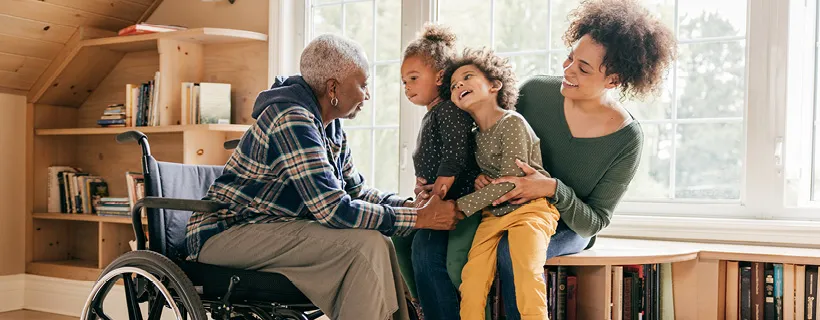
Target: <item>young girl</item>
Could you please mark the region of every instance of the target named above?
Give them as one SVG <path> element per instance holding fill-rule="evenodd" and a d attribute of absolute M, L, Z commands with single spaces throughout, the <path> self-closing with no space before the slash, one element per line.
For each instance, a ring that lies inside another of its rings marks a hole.
<path fill-rule="evenodd" d="M 471 131 L 474 126 L 472 118 L 465 112 L 454 106 L 450 100 L 439 96 L 439 87 L 442 83 L 444 69 L 456 55 L 455 44 L 456 36 L 448 29 L 439 25 L 428 24 L 424 26 L 420 36 L 409 44 L 405 50 L 401 69 L 402 81 L 405 87 L 405 95 L 413 104 L 426 107 L 427 112 L 423 118 L 417 141 L 417 148 L 413 154 L 414 169 L 417 179 L 434 184 L 432 193 L 444 199 L 456 199 L 473 191 L 474 181 L 479 171 L 473 151 L 474 141 Z M 411 260 L 429 253 L 430 252 L 412 252 L 413 241 L 442 241 L 446 243 L 450 232 L 445 231 L 421 230 L 415 234 L 404 238 L 393 237 L 404 278 L 413 297 L 418 297 L 416 290 L 428 292 L 435 291 L 422 284 L 417 288 L 414 279 L 418 277 L 438 277 L 448 284 L 453 283 L 447 274 L 432 275 L 420 270 L 413 270 Z M 420 301 L 426 319 L 453 319 L 448 315 L 441 315 L 436 312 L 436 305 L 441 302 L 437 297 Z M 475 230 L 478 220 L 470 222 L 462 221 L 454 232 L 470 234 Z M 469 247 L 448 249 L 459 257 L 451 257 L 451 261 L 465 261 Z M 456 273 L 455 280 L 460 279 L 460 273 Z"/>
<path fill-rule="evenodd" d="M 505 203 L 487 208 L 496 200 L 514 188 L 511 183 L 485 185 L 473 193 L 459 198 L 457 202 L 458 208 L 469 217 L 480 211 L 481 220 L 472 243 L 467 263 L 463 268 L 460 290 L 462 297 L 460 312 L 462 320 L 475 320 L 484 319 L 488 292 L 495 273 L 497 247 L 502 235 L 508 233 L 513 266 L 517 301 L 522 319 L 547 319 L 546 288 L 543 277 L 543 267 L 550 238 L 555 232 L 559 215 L 557 209 L 543 198 L 520 205 Z M 494 180 L 503 176 L 523 176 L 524 172 L 517 165 L 518 161 L 524 162 L 543 174 L 548 175 L 542 166 L 540 141 L 523 117 L 513 110 L 518 97 L 515 76 L 508 61 L 497 56 L 490 50 L 473 50 L 467 49 L 461 58 L 448 67 L 444 75 L 444 83 L 450 85 L 442 88 L 442 96 L 450 98 L 457 107 L 468 112 L 478 125 L 479 130 L 475 133 L 477 161 L 484 175 Z"/>

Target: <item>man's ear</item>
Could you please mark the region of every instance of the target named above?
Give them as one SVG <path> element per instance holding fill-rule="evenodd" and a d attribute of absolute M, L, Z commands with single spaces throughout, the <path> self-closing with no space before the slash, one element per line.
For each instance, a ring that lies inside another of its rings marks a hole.
<path fill-rule="evenodd" d="M 606 77 L 607 83 L 604 88 L 611 89 L 615 88 L 620 85 L 619 75 L 615 74 L 611 74 Z"/>
<path fill-rule="evenodd" d="M 503 85 L 503 83 L 499 80 L 494 80 L 492 83 L 492 87 L 490 88 L 490 92 L 493 93 L 498 92 L 502 89 Z"/>
<path fill-rule="evenodd" d="M 443 83 L 443 79 L 444 71 L 443 69 L 438 71 L 436 78 L 436 85 L 441 86 Z"/>

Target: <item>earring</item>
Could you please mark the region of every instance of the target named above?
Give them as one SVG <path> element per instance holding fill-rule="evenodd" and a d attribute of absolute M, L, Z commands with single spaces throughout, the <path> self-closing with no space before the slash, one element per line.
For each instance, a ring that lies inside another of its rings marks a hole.
<path fill-rule="evenodd" d="M 334 96 L 331 100 L 331 104 L 333 107 L 337 107 L 338 105 L 338 99 L 335 97 Z"/>

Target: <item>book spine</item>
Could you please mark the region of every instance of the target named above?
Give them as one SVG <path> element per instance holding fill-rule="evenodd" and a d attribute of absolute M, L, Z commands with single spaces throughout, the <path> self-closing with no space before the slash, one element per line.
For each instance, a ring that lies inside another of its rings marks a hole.
<path fill-rule="evenodd" d="M 775 320 L 774 288 L 774 273 L 773 269 L 767 267 L 764 271 L 765 276 L 764 277 L 765 287 L 764 296 L 764 319 L 769 320 Z"/>
<path fill-rule="evenodd" d="M 775 315 L 775 319 L 780 320 L 784 320 L 784 308 L 783 304 L 784 300 L 783 297 L 784 287 L 783 264 L 774 264 L 773 269 L 774 267 L 774 297 Z"/>
<path fill-rule="evenodd" d="M 567 295 L 566 286 L 567 268 L 563 266 L 558 266 L 557 271 L 557 280 L 558 286 L 557 290 L 556 317 L 557 320 L 566 320 L 566 296 Z"/>
<path fill-rule="evenodd" d="M 765 289 L 764 276 L 765 278 L 764 264 L 760 262 L 752 262 L 752 284 L 752 320 L 764 320 L 764 315 Z"/>
<path fill-rule="evenodd" d="M 751 320 L 752 318 L 751 314 L 752 306 L 751 298 L 752 286 L 752 271 L 751 267 L 747 265 L 748 266 L 741 266 L 740 273 L 740 308 L 739 312 L 741 320 Z"/>
<path fill-rule="evenodd" d="M 817 285 L 818 267 L 806 266 L 805 283 L 805 297 L 806 301 L 805 308 L 805 320 L 815 320 L 815 313 L 817 293 Z"/>

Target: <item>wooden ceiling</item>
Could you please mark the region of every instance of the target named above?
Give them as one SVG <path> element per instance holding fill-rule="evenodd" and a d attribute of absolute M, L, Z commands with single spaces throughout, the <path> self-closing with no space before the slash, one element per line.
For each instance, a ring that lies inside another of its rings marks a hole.
<path fill-rule="evenodd" d="M 132 24 L 145 21 L 163 0 L 0 0 L 0 55 L 0 92 L 25 95 L 43 74 L 79 27 L 91 27 L 104 30 L 115 31 Z"/>

